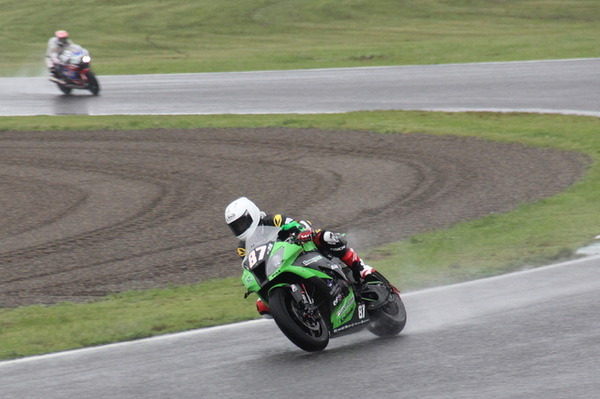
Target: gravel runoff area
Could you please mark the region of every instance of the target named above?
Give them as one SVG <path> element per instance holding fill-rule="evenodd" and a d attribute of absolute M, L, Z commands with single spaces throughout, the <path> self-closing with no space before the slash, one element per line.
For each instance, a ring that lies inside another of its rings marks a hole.
<path fill-rule="evenodd" d="M 224 223 L 223 210 L 230 201 L 242 195 L 252 198 L 263 210 L 311 220 L 318 227 L 349 232 L 350 242 L 358 251 L 406 238 L 415 233 L 447 227 L 457 222 L 508 211 L 525 202 L 556 194 L 581 178 L 588 164 L 588 158 L 579 154 L 459 137 L 302 129 L 258 128 L 254 129 L 217 129 L 61 132 L 0 132 L 0 307 L 88 300 L 110 293 L 201 282 L 205 279 L 241 275 L 240 261 L 235 252 L 236 241 Z"/>

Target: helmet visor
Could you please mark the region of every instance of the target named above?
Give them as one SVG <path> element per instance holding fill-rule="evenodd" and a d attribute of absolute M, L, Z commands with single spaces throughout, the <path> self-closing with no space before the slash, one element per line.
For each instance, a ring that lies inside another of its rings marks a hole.
<path fill-rule="evenodd" d="M 243 215 L 230 223 L 229 222 L 229 226 L 236 237 L 245 232 L 252 224 L 253 220 L 251 216 L 247 210 Z"/>

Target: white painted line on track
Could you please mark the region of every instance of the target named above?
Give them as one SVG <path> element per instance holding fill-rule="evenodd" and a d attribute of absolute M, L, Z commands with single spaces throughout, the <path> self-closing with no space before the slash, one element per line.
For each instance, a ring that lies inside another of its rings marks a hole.
<path fill-rule="evenodd" d="M 459 113 L 466 113 L 470 112 L 475 113 L 481 112 L 498 113 L 520 113 L 549 114 L 583 116 L 600 117 L 600 112 L 596 111 L 590 111 L 551 109 L 537 109 L 517 108 L 513 109 L 509 108 L 413 108 L 415 109 L 406 108 L 399 110 L 370 110 L 379 112 L 394 111 L 413 111 L 436 112 Z M 254 112 L 232 113 L 225 114 L 221 113 L 209 112 L 179 113 L 154 113 L 151 115 L 162 116 L 179 116 L 202 115 L 295 115 L 310 114 L 314 115 L 325 114 L 343 114 L 359 112 L 370 112 L 369 110 L 353 111 L 337 111 L 319 112 L 303 110 L 298 110 L 289 112 Z M 114 114 L 90 113 L 89 116 L 123 115 L 149 115 L 146 113 L 122 113 Z"/>

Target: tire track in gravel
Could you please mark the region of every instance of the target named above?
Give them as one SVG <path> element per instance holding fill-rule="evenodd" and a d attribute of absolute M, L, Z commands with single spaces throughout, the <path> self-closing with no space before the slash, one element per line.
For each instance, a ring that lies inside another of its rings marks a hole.
<path fill-rule="evenodd" d="M 312 220 L 318 226 L 350 232 L 353 246 L 359 250 L 406 238 L 410 235 L 493 213 L 508 211 L 518 205 L 560 192 L 581 177 L 589 161 L 579 154 L 488 142 L 472 138 L 436 137 L 421 135 L 385 135 L 367 132 L 264 128 L 260 129 L 216 129 L 66 132 L 0 132 L 0 216 L 4 222 L 0 226 L 0 307 L 83 300 L 129 289 L 143 289 L 198 282 L 209 278 L 239 275 L 239 260 L 233 250 L 235 243 L 221 217 L 228 201 L 246 194 L 267 211 L 277 211 Z"/>

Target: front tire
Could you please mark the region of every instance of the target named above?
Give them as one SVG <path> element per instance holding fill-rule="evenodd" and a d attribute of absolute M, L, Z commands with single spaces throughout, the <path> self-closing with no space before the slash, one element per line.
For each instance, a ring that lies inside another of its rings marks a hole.
<path fill-rule="evenodd" d="M 325 349 L 329 341 L 329 332 L 325 321 L 318 310 L 311 312 L 306 312 L 303 308 L 302 304 L 297 303 L 293 298 L 291 293 L 289 287 L 279 287 L 272 290 L 269 295 L 269 304 L 271 308 L 271 313 L 280 330 L 297 346 L 302 349 L 309 352 L 318 351 Z"/>
<path fill-rule="evenodd" d="M 96 78 L 94 73 L 91 70 L 86 73 L 88 88 L 93 95 L 98 95 L 100 88 L 97 78 Z"/>

